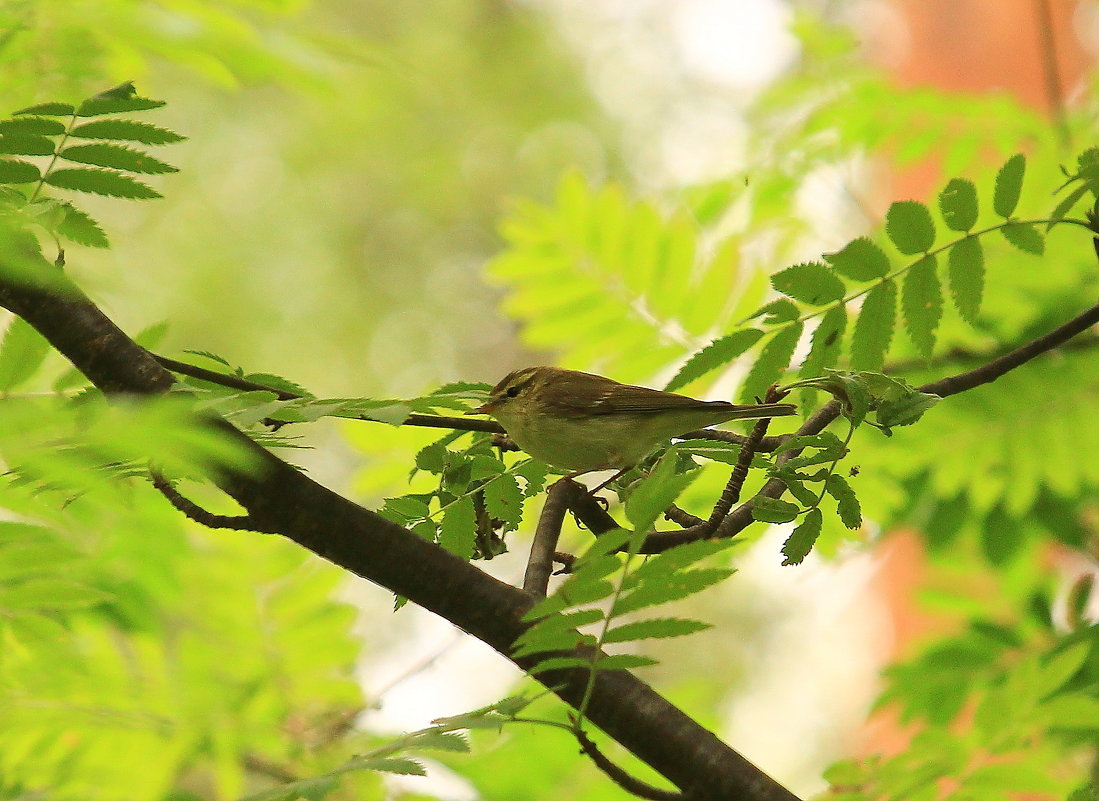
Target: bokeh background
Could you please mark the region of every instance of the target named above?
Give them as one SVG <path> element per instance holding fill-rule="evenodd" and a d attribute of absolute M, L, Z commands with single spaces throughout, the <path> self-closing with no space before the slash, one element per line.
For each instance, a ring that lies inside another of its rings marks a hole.
<path fill-rule="evenodd" d="M 564 173 L 577 172 L 593 183 L 613 181 L 654 198 L 725 180 L 749 184 L 755 164 L 782 158 L 783 122 L 759 107 L 776 83 L 828 63 L 827 52 L 901 87 L 927 87 L 1019 104 L 1018 131 L 1046 128 L 1090 87 L 1083 78 L 1099 47 L 1097 6 L 1063 0 L 792 2 L 761 0 L 424 0 L 385 3 L 344 0 L 8 0 L 1 3 L 0 98 L 11 109 L 50 99 L 76 99 L 125 80 L 169 105 L 155 120 L 190 137 L 166 154 L 183 172 L 154 182 L 166 199 L 142 205 L 87 201 L 114 241 L 110 251 L 69 253 L 69 268 L 110 315 L 129 333 L 169 320 L 161 351 L 208 350 L 247 370 L 281 374 L 323 397 L 411 397 L 451 380 L 494 380 L 516 366 L 558 360 L 653 384 L 668 377 L 598 356 L 599 342 L 556 349 L 509 300 L 509 287 L 485 267 L 505 246 L 499 227 L 521 198 L 550 202 Z M 929 571 L 916 537 L 896 534 L 877 547 L 850 547 L 795 569 L 778 567 L 783 531 L 764 534 L 738 557 L 738 577 L 697 601 L 691 613 L 715 624 L 713 631 L 652 652 L 664 662 L 644 675 L 796 793 L 820 791 L 822 767 L 845 755 L 901 741 L 889 717 L 865 724 L 882 665 L 942 625 L 912 605 Z M 400 732 L 497 699 L 520 677 L 496 654 L 415 608 L 391 613 L 392 597 L 375 587 L 348 580 L 337 591 L 357 607 L 362 649 L 355 668 L 369 708 L 356 723 L 371 732 Z M 932 133 L 906 160 L 884 151 L 822 167 L 788 188 L 799 234 L 792 256 L 834 249 L 872 224 L 894 198 L 928 198 L 944 169 Z M 527 798 L 538 782 L 508 773 L 509 748 L 538 749 L 557 784 L 587 798 L 620 798 L 558 735 L 509 731 L 461 768 L 434 767 L 431 777 L 391 780 L 385 793 L 422 792 L 445 798 Z M 318 423 L 294 458 L 324 483 L 372 507 L 401 490 L 410 454 L 432 435 L 366 423 Z M 509 581 L 521 576 L 522 537 L 487 569 Z M 1040 19 L 1056 38 L 1055 75 L 1043 56 Z M 780 267 L 766 251 L 744 262 L 760 272 Z M 825 29 L 845 32 L 834 44 L 811 38 Z"/>

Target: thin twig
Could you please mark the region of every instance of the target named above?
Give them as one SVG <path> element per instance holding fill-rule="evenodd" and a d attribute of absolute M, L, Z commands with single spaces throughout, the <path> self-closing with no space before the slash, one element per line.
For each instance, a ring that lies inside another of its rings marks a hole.
<path fill-rule="evenodd" d="M 152 353 L 154 359 L 168 370 L 230 388 L 245 391 L 264 391 L 274 393 L 278 399 L 282 401 L 304 399 L 303 395 L 189 364 Z M 411 414 L 400 424 L 412 426 L 429 427 L 500 434 L 505 434 L 504 428 L 494 421 L 461 417 L 415 414 Z M 366 414 L 354 418 L 369 421 L 374 421 Z M 281 425 L 286 421 L 270 421 Z"/>
<path fill-rule="evenodd" d="M 1099 323 L 1099 303 L 1076 317 L 1046 334 L 975 369 L 919 386 L 921 391 L 945 397 L 959 393 L 991 382 L 1039 355 L 1055 348 Z"/>
<path fill-rule="evenodd" d="M 231 516 L 213 514 L 183 496 L 160 474 L 154 471 L 151 475 L 152 484 L 171 504 L 175 508 L 189 518 L 209 528 L 216 528 L 253 531 L 268 533 L 254 521 L 250 515 Z"/>
<path fill-rule="evenodd" d="M 571 498 L 581 492 L 587 494 L 583 487 L 570 479 L 566 478 L 555 482 L 548 491 L 535 533 L 523 583 L 523 590 L 539 597 L 546 597 L 549 580 L 552 571 L 555 552 L 565 515 L 570 503 Z"/>
<path fill-rule="evenodd" d="M 747 442 L 742 446 L 737 462 L 723 491 L 709 518 L 706 522 L 708 533 L 712 533 L 739 499 L 759 442 L 763 439 L 770 422 L 770 418 L 762 418 L 756 422 Z"/>
<path fill-rule="evenodd" d="M 675 504 L 671 504 L 664 512 L 664 518 L 684 528 L 689 528 L 703 525 L 706 521 L 699 517 L 683 509 Z"/>
<path fill-rule="evenodd" d="M 661 789 L 632 776 L 602 753 L 595 744 L 581 728 L 575 728 L 573 732 L 581 748 L 581 752 L 589 757 L 595 765 L 620 787 L 628 792 L 641 798 L 653 801 L 684 801 L 685 797 L 683 793 Z"/>

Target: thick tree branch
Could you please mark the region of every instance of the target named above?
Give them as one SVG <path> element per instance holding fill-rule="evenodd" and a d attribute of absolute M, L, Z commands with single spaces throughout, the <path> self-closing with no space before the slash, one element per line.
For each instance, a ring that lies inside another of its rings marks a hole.
<path fill-rule="evenodd" d="M 512 644 L 525 627 L 520 618 L 535 601 L 529 594 L 493 578 L 403 528 L 321 486 L 258 445 L 224 421 L 213 420 L 208 423 L 254 455 L 258 469 L 248 474 L 227 467 L 211 477 L 220 488 L 241 504 L 258 527 L 284 535 L 322 557 L 445 618 L 507 656 Z M 587 718 L 691 797 L 756 801 L 792 801 L 797 798 L 629 672 L 612 670 L 598 672 L 585 714 Z M 23 317 L 100 389 L 108 393 L 159 394 L 167 391 L 174 380 L 149 352 L 134 343 L 75 288 L 63 297 L 40 288 L 0 282 L 0 305 Z M 549 671 L 537 677 L 570 705 L 578 708 L 585 696 L 587 670 Z M 533 667 L 533 658 L 514 660 L 523 668 Z"/>

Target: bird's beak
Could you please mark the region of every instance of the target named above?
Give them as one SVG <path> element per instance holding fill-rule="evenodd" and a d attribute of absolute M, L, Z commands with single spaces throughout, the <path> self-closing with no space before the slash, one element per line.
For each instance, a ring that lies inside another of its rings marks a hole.
<path fill-rule="evenodd" d="M 472 410 L 465 412 L 466 415 L 483 414 L 488 414 L 495 410 L 499 406 L 499 401 L 490 400 L 480 406 Z"/>

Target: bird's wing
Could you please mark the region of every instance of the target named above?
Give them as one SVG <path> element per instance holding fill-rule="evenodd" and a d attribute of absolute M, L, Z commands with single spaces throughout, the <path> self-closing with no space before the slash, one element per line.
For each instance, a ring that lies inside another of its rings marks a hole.
<path fill-rule="evenodd" d="M 716 406 L 733 406 L 719 401 L 701 401 L 685 396 L 649 388 L 608 382 L 607 386 L 594 386 L 579 393 L 574 392 L 554 405 L 561 414 L 572 417 L 622 414 L 626 413 L 639 414 L 652 413 L 673 409 L 683 410 L 712 408 Z"/>

